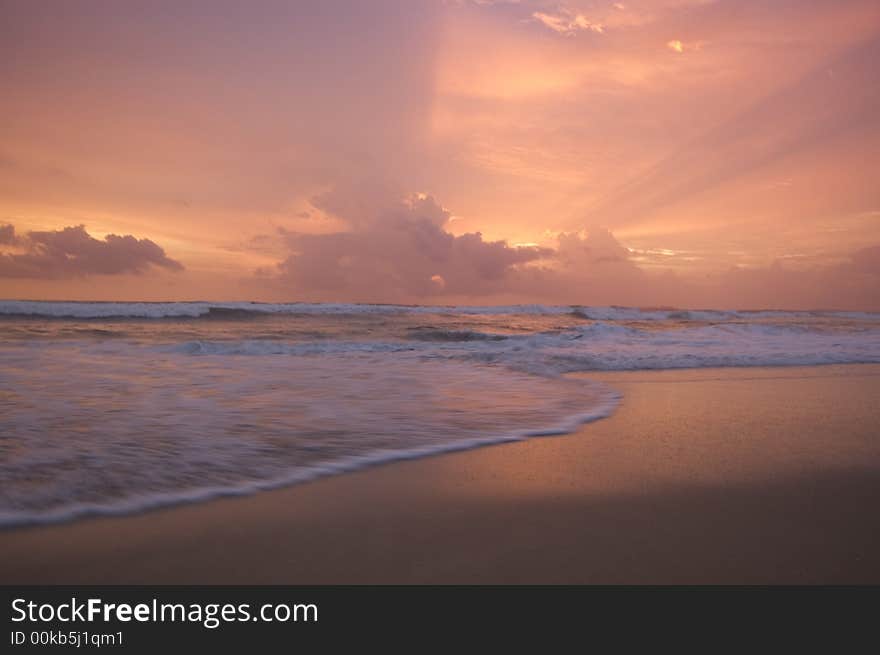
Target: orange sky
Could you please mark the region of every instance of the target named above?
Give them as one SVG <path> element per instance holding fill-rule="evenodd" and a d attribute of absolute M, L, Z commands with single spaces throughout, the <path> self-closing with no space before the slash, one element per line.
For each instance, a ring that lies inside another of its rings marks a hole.
<path fill-rule="evenodd" d="M 609 1 L 473 0 L 278 2 L 3 2 L 0 13 L 0 298 L 340 300 L 484 304 L 497 302 L 880 309 L 880 5 L 874 0 L 675 0 Z"/>

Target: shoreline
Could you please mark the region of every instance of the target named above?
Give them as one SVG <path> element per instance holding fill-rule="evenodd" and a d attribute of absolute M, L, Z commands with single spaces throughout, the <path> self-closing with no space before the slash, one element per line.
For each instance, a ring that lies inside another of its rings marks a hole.
<path fill-rule="evenodd" d="M 188 505 L 241 497 L 298 486 L 325 478 L 338 476 L 396 463 L 439 456 L 549 436 L 565 436 L 577 432 L 582 426 L 611 416 L 619 404 L 621 396 L 604 384 L 597 394 L 600 398 L 590 411 L 571 416 L 552 426 L 488 437 L 446 442 L 416 448 L 379 451 L 365 455 L 357 455 L 300 469 L 285 477 L 247 482 L 228 487 L 213 487 L 144 496 L 114 505 L 79 505 L 22 518 L 0 514 L 0 535 L 8 531 L 69 523 L 100 518 L 123 518 Z"/>
<path fill-rule="evenodd" d="M 880 498 L 879 364 L 810 367 L 689 369 L 578 374 L 622 391 L 623 401 L 611 417 L 583 425 L 572 434 L 520 441 L 385 464 L 246 496 L 227 497 L 124 516 L 83 518 L 72 522 L 0 530 L 0 582 L 9 583 L 491 583 L 876 582 L 880 579 L 880 523 L 874 510 Z"/>

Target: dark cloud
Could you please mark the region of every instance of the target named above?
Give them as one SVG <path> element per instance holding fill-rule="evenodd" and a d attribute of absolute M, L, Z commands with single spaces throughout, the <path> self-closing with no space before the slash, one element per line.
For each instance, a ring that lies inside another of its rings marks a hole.
<path fill-rule="evenodd" d="M 535 267 L 519 279 L 517 292 L 524 297 L 535 297 L 546 303 L 596 304 L 601 305 L 619 304 L 638 305 L 657 303 L 656 297 L 669 295 L 666 278 L 648 274 L 631 259 L 629 250 L 619 242 L 609 230 L 603 227 L 595 227 L 584 233 L 560 233 L 557 238 L 557 245 L 542 267 Z"/>
<path fill-rule="evenodd" d="M 0 226 L 0 244 L 16 246 L 17 252 L 0 253 L 0 277 L 53 279 L 78 277 L 95 274 L 143 273 L 152 266 L 180 272 L 185 267 L 177 261 L 168 257 L 160 246 L 148 239 L 138 239 L 131 235 L 120 236 L 112 234 L 101 240 L 91 237 L 82 225 L 51 231 L 32 231 L 21 237 L 17 236 L 12 225 Z"/>
<path fill-rule="evenodd" d="M 314 293 L 319 298 L 336 297 L 363 300 L 409 300 L 441 293 L 465 295 L 485 295 L 506 290 L 520 265 L 551 255 L 553 251 L 535 247 L 511 247 L 505 241 L 486 242 L 480 233 L 455 236 L 443 230 L 451 215 L 430 196 L 416 195 L 378 210 L 379 201 L 359 202 L 343 192 L 333 191 L 312 200 L 315 207 L 347 221 L 350 231 L 316 235 L 287 232 L 286 238 L 292 254 L 278 265 L 278 279 L 301 293 Z"/>
<path fill-rule="evenodd" d="M 0 225 L 0 245 L 13 245 L 17 243 L 17 238 L 15 234 L 15 230 L 13 224 L 7 224 L 5 225 Z"/>

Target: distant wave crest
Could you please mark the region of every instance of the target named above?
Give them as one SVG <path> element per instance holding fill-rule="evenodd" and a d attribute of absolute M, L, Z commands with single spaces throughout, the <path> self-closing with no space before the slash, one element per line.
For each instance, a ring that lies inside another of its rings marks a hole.
<path fill-rule="evenodd" d="M 509 315 L 572 316 L 595 321 L 720 321 L 734 319 L 759 319 L 777 316 L 804 317 L 826 316 L 880 321 L 880 313 L 823 311 L 729 310 L 683 310 L 674 308 L 588 307 L 581 306 L 532 304 L 487 306 L 406 305 L 343 303 L 307 303 L 203 302 L 73 302 L 6 300 L 0 302 L 0 316 L 81 319 L 114 319 L 209 318 L 233 320 L 280 314 L 332 315 L 337 314 L 390 314 L 491 315 Z"/>

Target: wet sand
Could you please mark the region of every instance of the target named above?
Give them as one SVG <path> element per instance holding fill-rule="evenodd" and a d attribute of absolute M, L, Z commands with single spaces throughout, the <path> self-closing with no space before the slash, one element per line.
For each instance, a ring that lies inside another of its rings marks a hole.
<path fill-rule="evenodd" d="M 587 425 L 572 435 L 542 438 L 382 466 L 275 491 L 159 510 L 129 517 L 100 518 L 0 532 L 0 581 L 7 583 L 873 583 L 880 583 L 880 365 L 800 368 L 738 369 L 590 374 L 622 391 L 625 399 L 613 417 Z"/>

